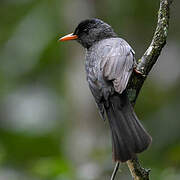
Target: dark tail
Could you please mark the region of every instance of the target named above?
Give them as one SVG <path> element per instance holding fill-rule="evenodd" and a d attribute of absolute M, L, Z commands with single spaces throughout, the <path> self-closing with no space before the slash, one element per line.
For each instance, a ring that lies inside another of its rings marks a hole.
<path fill-rule="evenodd" d="M 136 153 L 140 153 L 147 149 L 148 147 L 151 143 L 151 137 L 143 127 L 141 123 L 139 121 L 131 105 L 127 96 L 126 92 L 121 93 L 123 94 L 113 94 L 115 95 L 109 97 L 108 107 L 107 104 L 105 107 L 109 122 L 112 134 L 112 138 L 113 154 L 114 160 L 117 161 L 124 162 L 133 158 L 133 156 L 134 158 Z"/>

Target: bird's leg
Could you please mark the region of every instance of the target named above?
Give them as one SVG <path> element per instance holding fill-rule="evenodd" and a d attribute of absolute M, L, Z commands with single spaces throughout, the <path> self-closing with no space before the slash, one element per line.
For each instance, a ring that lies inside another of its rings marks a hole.
<path fill-rule="evenodd" d="M 117 172 L 119 168 L 120 162 L 117 162 L 115 166 L 110 180 L 115 180 L 115 177 Z"/>
<path fill-rule="evenodd" d="M 141 72 L 140 71 L 135 68 L 137 67 L 134 67 L 133 70 L 136 74 L 141 76 L 146 77 L 146 75 Z"/>
<path fill-rule="evenodd" d="M 142 72 L 138 71 L 135 66 L 133 69 L 135 73 L 142 75 L 143 75 Z"/>

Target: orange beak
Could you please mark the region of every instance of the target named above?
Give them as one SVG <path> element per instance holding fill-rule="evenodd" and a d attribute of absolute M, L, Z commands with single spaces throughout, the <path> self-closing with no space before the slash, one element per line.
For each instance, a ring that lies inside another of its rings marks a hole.
<path fill-rule="evenodd" d="M 70 34 L 69 34 L 59 39 L 58 41 L 63 41 L 74 40 L 78 38 L 78 36 L 77 35 L 73 35 L 73 33 L 72 33 Z"/>

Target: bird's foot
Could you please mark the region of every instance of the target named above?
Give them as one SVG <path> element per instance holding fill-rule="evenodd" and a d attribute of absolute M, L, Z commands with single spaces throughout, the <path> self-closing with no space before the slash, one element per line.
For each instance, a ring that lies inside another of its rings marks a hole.
<path fill-rule="evenodd" d="M 145 75 L 134 67 L 134 69 L 133 69 L 135 73 L 144 77 L 146 77 L 146 75 Z"/>

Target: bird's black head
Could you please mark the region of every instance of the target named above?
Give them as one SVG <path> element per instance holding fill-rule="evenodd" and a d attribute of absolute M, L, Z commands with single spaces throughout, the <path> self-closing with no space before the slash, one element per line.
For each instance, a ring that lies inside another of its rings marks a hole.
<path fill-rule="evenodd" d="M 78 36 L 78 37 L 77 41 L 81 44 L 82 44 L 83 47 L 88 48 L 94 44 L 94 43 L 103 39 L 114 37 L 118 36 L 114 33 L 114 32 L 111 26 L 98 19 L 88 19 L 83 21 L 78 25 L 73 34 Z"/>
<path fill-rule="evenodd" d="M 98 19 L 92 18 L 93 19 L 88 19 L 81 22 L 80 23 L 76 28 L 73 34 L 71 34 L 67 36 L 66 35 L 64 40 L 64 37 L 60 39 L 61 41 L 65 40 L 76 39 L 83 47 L 88 48 L 92 46 L 95 43 L 101 40 L 114 37 L 117 37 L 116 33 L 113 30 L 111 26 L 104 22 Z M 68 39 L 67 37 L 71 37 L 70 36 L 72 37 Z"/>

